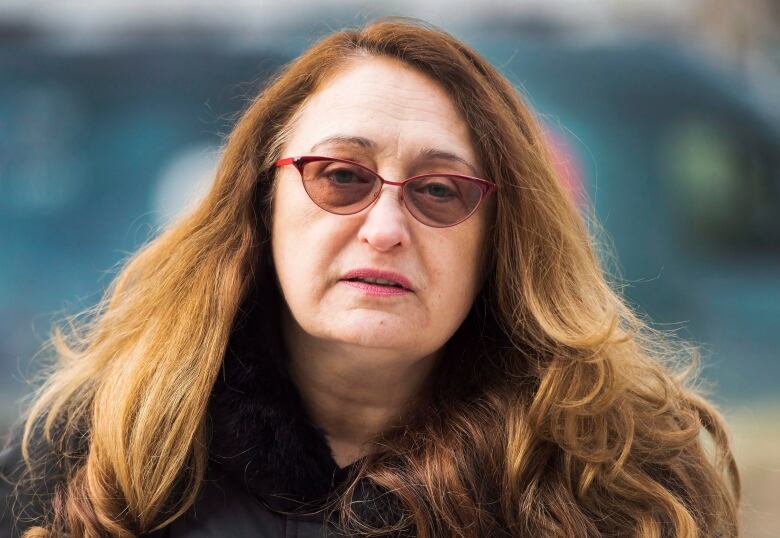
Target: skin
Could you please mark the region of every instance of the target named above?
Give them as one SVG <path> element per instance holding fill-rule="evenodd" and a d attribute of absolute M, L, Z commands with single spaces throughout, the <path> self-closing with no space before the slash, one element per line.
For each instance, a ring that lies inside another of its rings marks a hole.
<path fill-rule="evenodd" d="M 399 199 L 400 187 L 385 185 L 377 202 L 357 214 L 344 216 L 327 213 L 312 202 L 304 190 L 299 173 L 292 165 L 277 169 L 272 216 L 272 254 L 278 280 L 286 305 L 282 313 L 284 340 L 290 356 L 290 372 L 314 421 L 324 430 L 337 465 L 344 467 L 366 454 L 365 441 L 402 417 L 412 401 L 425 391 L 430 371 L 443 346 L 464 320 L 483 282 L 482 259 L 494 208 L 492 196 L 469 219 L 453 227 L 439 229 L 426 226 L 410 215 Z M 299 111 L 281 156 L 322 155 L 359 161 L 393 181 L 428 172 L 449 172 L 483 177 L 466 123 L 444 90 L 436 82 L 395 59 L 371 57 L 352 60 L 307 101 Z M 401 273 L 413 283 L 414 292 L 394 297 L 372 297 L 338 280 L 348 271 L 363 266 Z M 374 149 L 343 143 L 329 143 L 312 151 L 314 144 L 334 134 L 365 137 L 377 143 Z M 422 147 L 440 148 L 464 158 L 472 167 L 450 160 L 418 158 Z"/>

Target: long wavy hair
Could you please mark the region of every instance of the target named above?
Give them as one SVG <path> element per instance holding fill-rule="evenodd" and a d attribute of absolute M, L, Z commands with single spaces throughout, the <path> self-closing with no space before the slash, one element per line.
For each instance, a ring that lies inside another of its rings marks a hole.
<path fill-rule="evenodd" d="M 739 477 L 722 417 L 691 383 L 698 355 L 695 346 L 656 329 L 620 295 L 620 282 L 609 274 L 595 219 L 580 210 L 555 174 L 541 128 L 513 85 L 479 54 L 444 31 L 414 19 L 382 17 L 359 28 L 330 33 L 278 72 L 248 105 L 226 138 L 213 186 L 200 204 L 129 257 L 96 306 L 53 330 L 49 344 L 59 359 L 29 407 L 22 444 L 29 479 L 45 473 L 44 462 L 56 453 L 64 479 L 52 494 L 46 515 L 24 537 L 59 535 L 127 537 L 162 528 L 192 506 L 204 479 L 209 453 L 208 404 L 238 310 L 268 258 L 276 160 L 303 103 L 349 61 L 372 55 L 397 59 L 431 77 L 445 88 L 469 126 L 484 172 L 499 185 L 486 282 L 465 321 L 449 342 L 438 366 L 431 401 L 401 426 L 390 428 L 372 440 L 374 448 L 339 494 L 340 527 L 351 535 L 370 536 L 411 528 L 419 537 L 554 536 L 738 536 Z M 360 479 L 391 493 L 405 511 L 399 521 L 369 521 L 358 516 L 352 502 Z"/>

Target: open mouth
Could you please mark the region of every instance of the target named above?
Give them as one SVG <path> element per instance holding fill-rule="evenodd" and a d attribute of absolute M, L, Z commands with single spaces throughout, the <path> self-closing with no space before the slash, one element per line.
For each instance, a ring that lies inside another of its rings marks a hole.
<path fill-rule="evenodd" d="M 351 282 L 361 282 L 374 285 L 397 288 L 402 289 L 406 289 L 398 283 L 389 280 L 378 278 L 370 278 L 356 277 L 354 278 L 346 279 L 346 281 Z"/>
<path fill-rule="evenodd" d="M 415 289 L 411 281 L 402 273 L 398 271 L 368 267 L 352 269 L 341 276 L 341 281 L 362 290 L 370 295 L 399 295 L 411 292 Z"/>

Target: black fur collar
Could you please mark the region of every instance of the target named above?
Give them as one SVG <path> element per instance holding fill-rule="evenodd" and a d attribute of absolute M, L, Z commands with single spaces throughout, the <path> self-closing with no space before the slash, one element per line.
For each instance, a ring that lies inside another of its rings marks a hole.
<path fill-rule="evenodd" d="M 324 433 L 312 420 L 295 385 L 289 376 L 286 355 L 281 335 L 280 313 L 283 300 L 272 271 L 267 266 L 259 284 L 243 303 L 234 323 L 220 374 L 212 393 L 209 410 L 213 433 L 210 448 L 210 469 L 225 473 L 235 482 L 243 485 L 250 494 L 271 508 L 289 512 L 319 509 L 360 464 L 362 459 L 340 470 L 334 459 Z M 445 394 L 448 399 L 469 397 L 478 385 L 477 379 L 484 373 L 475 358 L 487 341 L 499 341 L 501 331 L 486 330 L 480 316 L 488 312 L 486 304 L 481 302 L 470 313 L 465 323 L 467 330 L 458 330 L 447 346 L 452 350 L 440 371 L 433 373 L 437 381 L 433 394 Z M 352 509 L 361 521 L 369 525 L 380 526 L 398 522 L 409 515 L 398 496 L 363 478 L 356 486 Z M 413 527 L 392 536 L 416 536 Z M 457 376 L 448 373 L 452 369 L 458 372 Z"/>
<path fill-rule="evenodd" d="M 213 390 L 209 412 L 212 424 L 212 438 L 210 456 L 212 468 L 225 472 L 235 481 L 243 484 L 249 493 L 266 504 L 284 510 L 293 510 L 323 501 L 359 462 L 342 469 L 335 462 L 324 434 L 307 413 L 299 392 L 289 376 L 280 331 L 279 317 L 281 298 L 276 286 L 264 286 L 262 290 L 256 290 L 245 302 L 236 318 L 220 376 Z"/>

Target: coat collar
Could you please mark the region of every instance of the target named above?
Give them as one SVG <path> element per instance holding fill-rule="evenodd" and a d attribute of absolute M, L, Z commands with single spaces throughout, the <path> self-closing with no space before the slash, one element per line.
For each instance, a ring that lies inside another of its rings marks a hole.
<path fill-rule="evenodd" d="M 279 320 L 281 297 L 275 285 L 256 289 L 244 303 L 236 317 L 221 371 L 214 388 L 209 406 L 209 413 L 212 424 L 212 441 L 210 447 L 210 468 L 225 472 L 233 480 L 243 485 L 250 494 L 267 505 L 284 510 L 290 510 L 323 502 L 360 462 L 356 462 L 342 469 L 335 461 L 323 431 L 313 422 L 305 407 L 299 391 L 289 376 Z"/>

